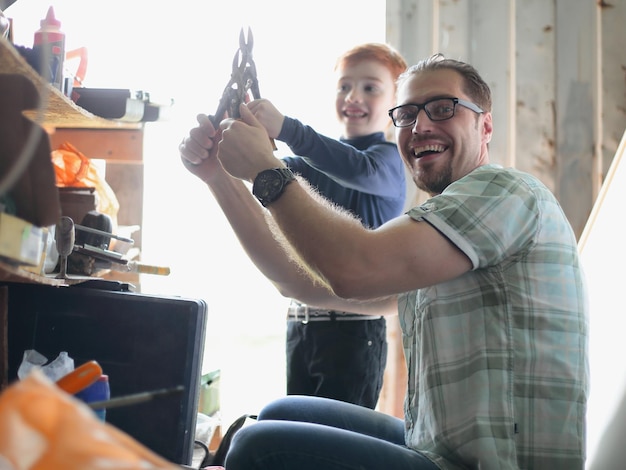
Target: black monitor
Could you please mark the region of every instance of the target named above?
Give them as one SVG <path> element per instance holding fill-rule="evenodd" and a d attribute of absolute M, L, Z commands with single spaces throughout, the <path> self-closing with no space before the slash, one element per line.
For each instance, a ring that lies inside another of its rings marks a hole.
<path fill-rule="evenodd" d="M 76 368 L 86 361 L 94 360 L 98 362 L 109 379 L 112 398 L 143 392 L 183 386 L 184 392 L 154 399 L 148 402 L 106 410 L 106 420 L 170 462 L 178 464 L 190 465 L 192 461 L 206 320 L 206 305 L 205 301 L 176 297 L 165 297 L 122 291 L 115 291 L 81 287 L 60 287 L 32 284 L 3 283 L 8 289 L 9 383 L 17 378 L 17 371 L 25 350 L 34 349 L 51 360 L 64 350 L 74 359 Z"/>

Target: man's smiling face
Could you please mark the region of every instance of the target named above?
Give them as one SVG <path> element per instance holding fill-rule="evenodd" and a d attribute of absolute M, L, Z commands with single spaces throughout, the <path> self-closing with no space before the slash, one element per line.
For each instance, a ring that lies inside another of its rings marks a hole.
<path fill-rule="evenodd" d="M 461 105 L 457 105 L 453 117 L 443 121 L 431 121 L 424 110 L 420 110 L 414 125 L 396 129 L 396 135 L 399 151 L 417 186 L 432 195 L 439 194 L 451 183 L 461 178 L 479 166 L 488 163 L 487 145 L 492 135 L 491 112 L 479 114 Z M 456 71 L 449 69 L 440 69 L 420 73 L 410 76 L 401 83 L 398 92 L 398 105 L 413 103 L 422 104 L 435 98 L 460 98 L 468 101 L 472 101 L 463 91 L 463 77 Z"/>

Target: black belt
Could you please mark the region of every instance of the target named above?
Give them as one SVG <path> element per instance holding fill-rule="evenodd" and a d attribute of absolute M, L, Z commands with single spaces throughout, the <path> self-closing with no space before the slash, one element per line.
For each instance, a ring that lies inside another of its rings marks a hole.
<path fill-rule="evenodd" d="M 303 304 L 296 304 L 292 302 L 289 307 L 287 319 L 290 321 L 299 321 L 305 324 L 311 321 L 348 321 L 371 320 L 376 320 L 383 317 L 380 315 L 365 315 L 353 313 L 330 310 L 320 309 Z"/>

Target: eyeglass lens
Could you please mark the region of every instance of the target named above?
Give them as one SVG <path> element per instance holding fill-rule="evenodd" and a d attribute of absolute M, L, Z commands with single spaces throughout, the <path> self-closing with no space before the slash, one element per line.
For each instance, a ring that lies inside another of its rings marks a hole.
<path fill-rule="evenodd" d="M 454 116 L 455 108 L 455 100 L 448 98 L 443 98 L 428 102 L 422 105 L 409 104 L 398 107 L 393 110 L 391 116 L 396 126 L 401 127 L 405 127 L 415 123 L 420 109 L 424 109 L 428 117 L 433 121 L 439 121 L 449 119 Z"/>

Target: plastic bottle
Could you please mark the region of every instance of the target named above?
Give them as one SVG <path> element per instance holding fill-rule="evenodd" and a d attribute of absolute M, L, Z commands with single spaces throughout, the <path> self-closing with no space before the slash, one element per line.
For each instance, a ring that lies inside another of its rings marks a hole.
<path fill-rule="evenodd" d="M 40 29 L 35 32 L 34 37 L 34 49 L 38 52 L 39 60 L 43 62 L 40 71 L 41 75 L 54 86 L 60 90 L 63 90 L 63 66 L 65 55 L 65 35 L 60 29 L 61 23 L 55 16 L 53 7 L 50 6 L 47 13 L 46 18 L 40 21 Z"/>
<path fill-rule="evenodd" d="M 83 390 L 73 395 L 86 403 L 91 403 L 104 401 L 110 399 L 109 376 L 103 373 L 95 382 Z M 101 421 L 106 421 L 106 408 L 95 409 L 94 412 Z"/>

